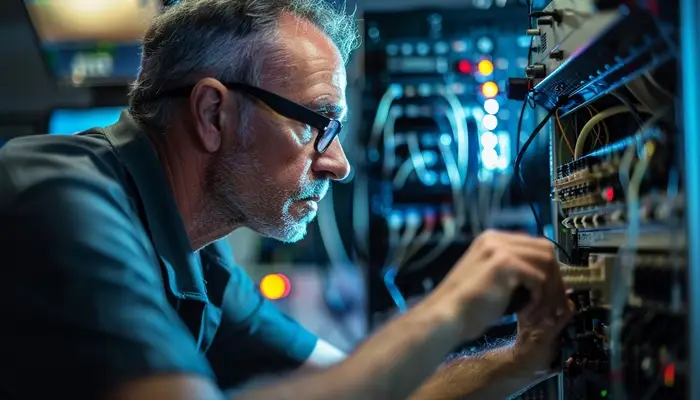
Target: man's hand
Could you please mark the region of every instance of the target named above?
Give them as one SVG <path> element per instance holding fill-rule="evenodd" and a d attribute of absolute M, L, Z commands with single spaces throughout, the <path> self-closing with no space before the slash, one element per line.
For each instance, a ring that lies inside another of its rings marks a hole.
<path fill-rule="evenodd" d="M 553 372 L 552 365 L 561 348 L 561 331 L 565 328 L 573 314 L 573 304 L 571 303 L 562 311 L 552 311 L 553 317 L 547 318 L 535 318 L 531 315 L 518 315 L 518 332 L 514 349 L 516 364 L 525 372 L 533 372 L 537 374 L 547 375 Z"/>
<path fill-rule="evenodd" d="M 518 314 L 518 333 L 514 350 L 517 365 L 521 366 L 525 372 L 533 372 L 539 374 L 548 374 L 552 372 L 552 364 L 560 350 L 561 342 L 561 331 L 566 326 L 573 314 L 573 304 L 568 300 L 559 270 L 559 265 L 552 254 L 552 261 L 546 265 L 548 278 L 545 285 L 543 301 L 539 313 L 530 313 L 524 312 Z"/>
<path fill-rule="evenodd" d="M 443 281 L 429 297 L 433 297 L 427 303 L 444 307 L 455 307 L 455 316 L 459 321 L 466 340 L 475 338 L 500 318 L 510 302 L 513 291 L 521 285 L 530 291 L 531 300 L 523 314 L 539 320 L 547 318 L 551 312 L 551 307 L 540 307 L 545 295 L 550 302 L 549 295 L 560 288 L 563 297 L 563 286 L 556 266 L 552 244 L 545 239 L 532 237 L 522 234 L 487 231 L 477 238 Z"/>

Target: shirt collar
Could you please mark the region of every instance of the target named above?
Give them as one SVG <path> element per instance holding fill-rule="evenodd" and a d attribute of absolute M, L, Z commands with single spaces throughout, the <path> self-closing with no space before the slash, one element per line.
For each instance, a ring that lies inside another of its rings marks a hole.
<path fill-rule="evenodd" d="M 191 250 L 189 239 L 170 186 L 167 181 L 153 144 L 134 120 L 127 110 L 123 110 L 118 123 L 105 128 L 106 136 L 134 181 L 146 220 L 146 224 L 156 251 L 167 270 L 170 288 L 176 297 L 207 301 L 206 291 L 200 259 L 197 253 Z"/>

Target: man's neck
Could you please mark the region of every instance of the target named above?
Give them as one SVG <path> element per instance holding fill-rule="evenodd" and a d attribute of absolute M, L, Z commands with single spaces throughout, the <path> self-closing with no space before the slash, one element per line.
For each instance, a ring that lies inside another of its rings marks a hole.
<path fill-rule="evenodd" d="M 197 250 L 229 234 L 235 227 L 224 226 L 215 218 L 216 212 L 211 206 L 207 198 L 204 182 L 206 167 L 206 161 L 203 156 L 197 155 L 193 156 L 192 143 L 187 143 L 183 138 L 187 136 L 173 133 L 161 138 L 151 138 L 162 166 L 184 224 L 193 250 Z"/>

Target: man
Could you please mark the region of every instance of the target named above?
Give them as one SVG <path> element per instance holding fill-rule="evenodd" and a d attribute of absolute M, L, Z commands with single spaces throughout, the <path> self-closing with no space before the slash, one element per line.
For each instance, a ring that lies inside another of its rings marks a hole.
<path fill-rule="evenodd" d="M 344 63 L 358 39 L 351 17 L 337 13 L 319 0 L 184 0 L 156 19 L 145 37 L 142 67 L 130 97 L 130 108 L 115 125 L 69 137 L 36 137 L 17 139 L 0 150 L 0 240 L 5 288 L 0 294 L 2 328 L 0 391 L 4 399 L 57 397 L 127 399 L 221 399 L 223 390 L 239 386 L 256 375 L 300 369 L 308 371 L 274 384 L 236 392 L 243 399 L 404 399 L 411 395 L 416 399 L 501 398 L 539 379 L 554 358 L 556 336 L 570 315 L 550 245 L 545 240 L 492 231 L 479 237 L 441 285 L 411 312 L 387 325 L 347 357 L 278 312 L 255 292 L 251 280 L 234 265 L 223 236 L 244 225 L 263 235 L 290 242 L 301 239 L 331 181 L 346 178 L 350 167 L 336 136 L 346 112 Z M 504 311 L 515 286 L 528 287 L 533 299 L 520 316 L 520 330 L 515 344 L 436 369 L 446 354 L 460 342 L 478 337 Z"/>

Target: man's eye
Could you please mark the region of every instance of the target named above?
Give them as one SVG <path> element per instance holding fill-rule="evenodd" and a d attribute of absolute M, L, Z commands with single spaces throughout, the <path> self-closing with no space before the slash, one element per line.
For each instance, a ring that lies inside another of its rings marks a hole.
<path fill-rule="evenodd" d="M 304 128 L 302 132 L 301 139 L 303 143 L 307 143 L 311 141 L 313 138 L 314 133 L 314 129 L 309 125 L 304 125 Z"/>

